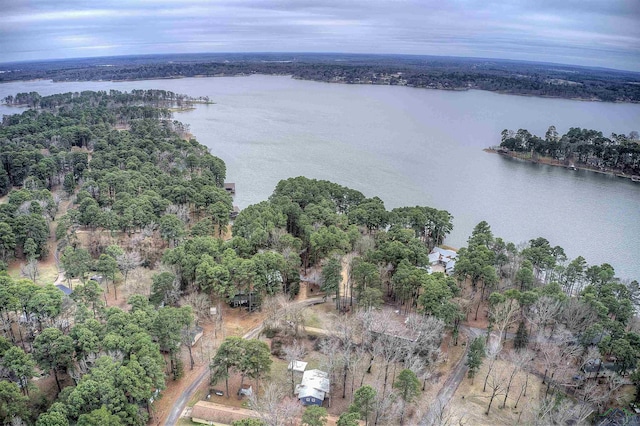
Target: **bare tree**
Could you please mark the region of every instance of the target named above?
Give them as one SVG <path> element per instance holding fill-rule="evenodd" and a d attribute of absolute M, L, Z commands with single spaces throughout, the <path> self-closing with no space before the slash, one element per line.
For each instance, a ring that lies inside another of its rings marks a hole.
<path fill-rule="evenodd" d="M 487 365 L 487 372 L 484 380 L 483 391 L 485 393 L 487 387 L 489 378 L 493 372 L 493 370 L 499 354 L 502 349 L 499 337 L 497 340 L 491 339 L 485 350 L 486 358 L 489 362 L 484 364 Z"/>
<path fill-rule="evenodd" d="M 505 390 L 505 394 L 502 406 L 502 408 L 505 408 L 507 399 L 511 388 L 512 382 L 516 375 L 522 371 L 530 362 L 532 358 L 532 353 L 525 349 L 518 351 L 514 351 L 508 352 L 504 358 L 512 365 L 512 369 L 509 375 L 508 381 Z"/>
<path fill-rule="evenodd" d="M 509 327 L 517 321 L 520 308 L 519 303 L 512 299 L 499 303 L 497 303 L 489 308 L 489 315 L 498 333 L 499 343 L 500 346 L 502 339 L 506 339 L 506 333 Z"/>
<path fill-rule="evenodd" d="M 126 252 L 119 256 L 117 258 L 118 267 L 124 278 L 124 284 L 126 285 L 127 280 L 129 272 L 140 266 L 141 262 L 141 258 L 140 254 L 136 251 L 132 251 L 130 252 Z"/>
<path fill-rule="evenodd" d="M 489 403 L 485 415 L 489 415 L 492 404 L 496 396 L 502 395 L 506 393 L 506 382 L 505 384 L 506 375 L 503 369 L 499 368 L 490 370 L 488 376 L 488 380 L 485 380 L 485 389 L 488 384 L 490 394 Z"/>
<path fill-rule="evenodd" d="M 538 334 L 537 342 L 544 334 L 546 327 L 556 320 L 561 307 L 560 301 L 547 296 L 542 296 L 534 303 L 529 311 L 529 314 L 527 318 L 534 326 L 535 324 Z"/>
<path fill-rule="evenodd" d="M 438 398 L 436 398 L 431 407 L 420 416 L 421 419 L 419 423 L 420 426 L 454 426 L 466 424 L 463 418 L 457 419 L 453 411 L 449 405 L 444 403 Z"/>
<path fill-rule="evenodd" d="M 21 274 L 31 280 L 35 283 L 37 278 L 39 275 L 39 271 L 38 262 L 35 258 L 31 258 L 21 269 Z"/>
<path fill-rule="evenodd" d="M 296 426 L 298 421 L 297 417 L 301 414 L 302 408 L 298 400 L 288 395 L 283 387 L 274 382 L 269 382 L 264 388 L 262 397 L 258 398 L 257 393 L 254 393 L 249 400 L 249 407 L 257 413 L 259 418 L 268 426 Z"/>
<path fill-rule="evenodd" d="M 306 354 L 306 350 L 302 344 L 298 340 L 294 340 L 292 344 L 288 346 L 284 347 L 285 358 L 288 363 L 288 367 L 291 373 L 291 393 L 294 394 L 295 392 L 295 369 L 297 361 L 301 360 L 304 356 Z"/>
<path fill-rule="evenodd" d="M 583 332 L 597 321 L 597 313 L 593 307 L 582 301 L 577 298 L 571 298 L 563 304 L 559 314 L 560 321 L 572 332 L 576 334 L 579 334 Z"/>

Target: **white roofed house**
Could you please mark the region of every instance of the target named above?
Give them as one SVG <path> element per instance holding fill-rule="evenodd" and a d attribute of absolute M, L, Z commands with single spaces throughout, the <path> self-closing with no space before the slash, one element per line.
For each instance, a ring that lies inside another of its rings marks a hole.
<path fill-rule="evenodd" d="M 330 390 L 330 383 L 327 373 L 320 370 L 311 370 L 305 371 L 303 375 L 302 382 L 296 386 L 295 393 L 298 397 L 299 401 L 304 405 L 313 405 L 322 406 L 323 403 L 326 396 Z"/>
<path fill-rule="evenodd" d="M 429 260 L 430 265 L 440 265 L 445 267 L 445 271 L 448 275 L 452 275 L 454 270 L 455 264 L 457 257 L 457 252 L 448 249 L 444 249 L 440 247 L 436 247 L 428 254 Z"/>

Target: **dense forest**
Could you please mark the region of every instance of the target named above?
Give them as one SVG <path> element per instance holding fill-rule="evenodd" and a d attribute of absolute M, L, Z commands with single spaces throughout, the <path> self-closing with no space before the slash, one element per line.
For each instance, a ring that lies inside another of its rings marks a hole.
<path fill-rule="evenodd" d="M 246 208 L 230 223 L 232 200 L 224 188 L 225 164 L 190 136 L 186 126 L 171 119 L 170 109 L 190 99 L 164 91 L 72 93 L 42 97 L 35 93 L 15 95 L 12 101 L 32 106 L 22 114 L 4 117 L 0 129 L 2 200 L 0 204 L 0 324 L 0 421 L 39 425 L 142 425 L 155 415 L 155 400 L 196 361 L 192 349 L 197 325 L 212 321 L 211 310 L 250 294 L 262 311 L 243 314 L 260 318 L 265 334 L 279 339 L 283 346 L 228 335 L 206 361 L 213 387 L 223 382 L 227 399 L 233 375 L 263 391 L 248 403 L 261 420 L 236 424 L 286 424 L 300 414 L 300 402 L 290 399 L 294 389 L 293 372 L 278 383 L 270 366 L 280 357 L 290 362 L 301 357 L 302 306 L 296 298 L 304 278 L 306 286 L 314 285 L 336 314 L 336 321 L 311 347 L 324 356 L 321 366 L 331 379 L 334 398 L 351 399 L 339 425 L 357 425 L 358 418 L 376 424 L 414 423 L 437 424 L 411 409 L 443 363 L 444 342 L 457 346 L 459 335 L 482 333 L 465 348 L 468 376 L 485 383 L 488 416 L 497 397 L 502 408 L 516 409 L 532 375 L 544 384 L 531 404 L 519 410 L 531 424 L 579 423 L 614 406 L 627 405 L 635 399 L 629 385 L 640 386 L 636 365 L 640 354 L 640 324 L 635 313 L 640 302 L 638 281 L 619 281 L 611 265 L 588 265 L 584 258 L 568 259 L 563 249 L 540 237 L 518 245 L 494 236 L 488 223 L 480 222 L 458 254 L 454 271 L 438 272 L 431 257 L 453 229 L 453 217 L 446 211 L 419 205 L 388 210 L 382 200 L 332 182 L 298 177 L 280 180 L 269 199 Z M 56 285 L 42 274 L 52 258 L 62 271 Z M 520 376 L 527 378 L 517 390 L 514 383 Z M 124 295 L 127 304 L 113 306 Z M 51 377 L 49 393 L 42 386 Z"/>
<path fill-rule="evenodd" d="M 289 75 L 295 78 L 336 83 L 398 85 L 423 88 L 454 90 L 479 89 L 511 94 L 620 102 L 640 102 L 640 78 L 637 73 L 604 69 L 489 59 L 391 55 L 303 54 L 192 54 L 80 59 L 0 65 L 0 82 L 42 78 L 57 81 L 119 80 L 213 76 L 236 76 L 256 74 Z"/>
<path fill-rule="evenodd" d="M 524 129 L 520 129 L 516 132 L 505 129 L 502 134 L 500 147 L 509 151 L 534 154 L 540 157 L 547 157 L 565 164 L 624 174 L 634 176 L 640 175 L 640 138 L 637 131 L 630 132 L 628 136 L 624 134 L 613 134 L 609 137 L 604 136 L 600 131 L 577 128 L 570 128 L 566 134 L 560 136 L 554 126 L 550 126 L 546 133 L 544 139 Z"/>

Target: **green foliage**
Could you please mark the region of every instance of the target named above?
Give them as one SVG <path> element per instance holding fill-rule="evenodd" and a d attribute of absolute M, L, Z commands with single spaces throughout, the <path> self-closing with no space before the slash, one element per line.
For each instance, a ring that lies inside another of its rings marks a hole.
<path fill-rule="evenodd" d="M 337 423 L 337 426 L 359 426 L 359 422 L 360 414 L 359 412 L 345 412 L 340 415 L 340 416 Z"/>
<path fill-rule="evenodd" d="M 4 425 L 12 424 L 13 419 L 18 418 L 27 419 L 29 413 L 27 407 L 28 398 L 22 395 L 19 388 L 15 383 L 4 380 L 0 381 L 0 420 Z"/>
<path fill-rule="evenodd" d="M 468 377 L 473 379 L 482 364 L 483 360 L 485 356 L 485 347 L 482 337 L 476 337 L 470 345 L 465 363 L 468 368 Z"/>
<path fill-rule="evenodd" d="M 262 420 L 253 418 L 244 418 L 244 419 L 233 421 L 230 426 L 266 426 L 266 425 Z"/>
<path fill-rule="evenodd" d="M 353 413 L 358 413 L 361 419 L 367 420 L 369 416 L 372 412 L 374 410 L 377 393 L 375 389 L 368 385 L 364 385 L 355 391 L 352 404 L 349 407 L 349 411 Z"/>
<path fill-rule="evenodd" d="M 420 382 L 414 372 L 408 369 L 405 369 L 401 371 L 393 385 L 394 388 L 398 389 L 401 398 L 407 403 L 413 402 L 415 398 L 419 395 L 420 389 Z"/>
<path fill-rule="evenodd" d="M 302 415 L 301 424 L 308 426 L 324 426 L 327 422 L 327 418 L 328 414 L 326 409 L 322 407 L 312 405 L 307 407 Z"/>
<path fill-rule="evenodd" d="M 520 321 L 518 327 L 514 341 L 514 348 L 520 350 L 518 349 L 523 349 L 528 346 L 529 338 L 527 328 L 524 321 Z"/>

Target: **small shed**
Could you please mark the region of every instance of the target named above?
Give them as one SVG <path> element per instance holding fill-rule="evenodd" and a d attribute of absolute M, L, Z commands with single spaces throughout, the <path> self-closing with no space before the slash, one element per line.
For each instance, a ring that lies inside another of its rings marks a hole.
<path fill-rule="evenodd" d="M 235 183 L 227 182 L 224 183 L 224 188 L 229 194 L 234 195 L 236 191 L 236 187 Z"/>
<path fill-rule="evenodd" d="M 71 295 L 72 291 L 70 288 L 62 284 L 56 284 L 55 287 L 59 289 L 61 291 L 67 296 Z"/>
<path fill-rule="evenodd" d="M 238 391 L 238 395 L 241 396 L 252 396 L 253 393 L 251 385 L 244 384 Z"/>
<path fill-rule="evenodd" d="M 203 328 L 199 326 L 195 326 L 191 332 L 190 331 L 191 342 L 191 346 L 194 346 L 203 335 L 204 330 Z"/>
<path fill-rule="evenodd" d="M 305 369 L 306 371 L 307 362 L 299 361 L 296 360 L 291 362 L 288 365 L 288 371 L 290 371 L 293 369 L 294 372 L 299 372 L 304 373 Z"/>

